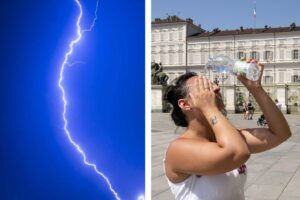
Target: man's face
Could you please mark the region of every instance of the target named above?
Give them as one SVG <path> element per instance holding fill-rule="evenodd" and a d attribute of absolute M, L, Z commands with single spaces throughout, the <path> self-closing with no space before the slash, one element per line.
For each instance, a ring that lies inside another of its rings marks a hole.
<path fill-rule="evenodd" d="M 224 102 L 223 104 L 222 96 L 220 91 L 221 91 L 219 86 L 209 80 L 211 83 L 213 87 L 213 90 L 215 94 L 216 99 L 215 99 L 217 107 L 221 110 L 221 111 L 225 109 Z M 194 93 L 192 92 L 196 92 L 197 88 L 197 83 L 198 85 L 197 78 L 198 80 L 199 76 L 194 76 L 187 80 L 186 85 L 188 88 L 189 92 Z"/>
<path fill-rule="evenodd" d="M 225 106 L 222 99 L 221 91 L 219 86 L 214 83 L 213 84 L 214 90 L 216 97 L 216 105 L 218 106 L 219 110 L 224 110 L 225 108 Z"/>

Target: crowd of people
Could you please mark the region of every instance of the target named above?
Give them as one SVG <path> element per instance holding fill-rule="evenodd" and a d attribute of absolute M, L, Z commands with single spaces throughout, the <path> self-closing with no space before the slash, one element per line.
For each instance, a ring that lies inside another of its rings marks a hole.
<path fill-rule="evenodd" d="M 253 119 L 253 113 L 254 115 L 255 108 L 251 102 L 248 103 L 248 105 L 245 101 L 243 104 L 244 119 L 251 120 Z M 267 122 L 264 116 L 264 114 L 261 114 L 257 121 L 257 125 L 260 126 L 265 127 L 267 124 Z M 282 104 L 276 99 L 275 98 L 275 103 L 278 109 L 281 111 Z"/>
<path fill-rule="evenodd" d="M 251 102 L 248 103 L 248 105 L 245 101 L 243 104 L 243 107 L 244 119 L 251 120 L 253 119 L 253 115 L 255 110 L 255 108 Z M 275 103 L 278 109 L 281 110 L 282 104 L 276 99 L 275 98 Z"/>

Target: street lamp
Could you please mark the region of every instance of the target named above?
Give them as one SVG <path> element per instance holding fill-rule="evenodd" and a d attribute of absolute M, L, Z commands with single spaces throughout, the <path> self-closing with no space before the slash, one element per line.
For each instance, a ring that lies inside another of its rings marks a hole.
<path fill-rule="evenodd" d="M 228 79 L 229 75 L 228 77 L 228 73 L 224 72 L 221 73 L 222 81 L 222 94 L 223 102 L 225 102 L 224 89 L 224 81 Z"/>
<path fill-rule="evenodd" d="M 291 112 L 289 106 L 289 101 L 288 103 L 289 99 L 288 96 L 289 90 L 288 92 L 289 88 L 289 87 L 286 83 L 285 88 L 285 98 L 286 110 L 286 114 L 291 114 Z"/>
<path fill-rule="evenodd" d="M 221 77 L 222 87 L 222 98 L 224 103 L 224 83 L 229 77 L 228 73 L 224 71 L 222 72 L 216 76 L 216 80 L 215 80 L 218 84 Z"/>

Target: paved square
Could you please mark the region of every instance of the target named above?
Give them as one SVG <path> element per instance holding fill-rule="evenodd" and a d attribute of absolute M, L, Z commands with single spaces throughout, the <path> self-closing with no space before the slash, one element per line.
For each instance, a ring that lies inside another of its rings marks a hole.
<path fill-rule="evenodd" d="M 245 190 L 246 200 L 293 200 L 300 199 L 300 115 L 285 115 L 286 118 L 292 130 L 292 137 L 281 145 L 269 151 L 257 154 L 253 154 L 246 164 L 247 164 L 248 174 Z M 176 138 L 183 131 L 181 128 L 177 128 L 171 120 L 169 113 L 152 113 L 152 200 L 170 200 L 174 199 L 167 184 L 162 164 L 166 148 L 170 141 Z M 255 115 L 253 120 L 244 120 L 242 114 L 229 114 L 228 117 L 231 122 L 237 127 L 257 127 L 256 122 L 259 115 Z"/>

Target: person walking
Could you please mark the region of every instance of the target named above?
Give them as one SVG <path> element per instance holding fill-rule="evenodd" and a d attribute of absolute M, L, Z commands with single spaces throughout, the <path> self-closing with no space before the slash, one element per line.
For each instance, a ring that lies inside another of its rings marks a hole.
<path fill-rule="evenodd" d="M 244 115 L 244 119 L 248 119 L 248 113 L 249 115 L 248 107 L 246 102 L 243 102 L 243 109 Z"/>
<path fill-rule="evenodd" d="M 255 109 L 252 103 L 250 101 L 247 106 L 248 112 L 248 120 L 252 120 L 253 118 L 254 111 Z"/>

